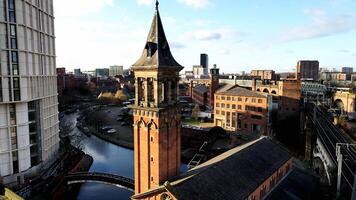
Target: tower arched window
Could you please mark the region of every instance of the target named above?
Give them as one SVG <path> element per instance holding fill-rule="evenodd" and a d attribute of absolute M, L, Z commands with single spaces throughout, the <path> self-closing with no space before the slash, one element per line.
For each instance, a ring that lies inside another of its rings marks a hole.
<path fill-rule="evenodd" d="M 139 78 L 138 81 L 138 86 L 137 90 L 138 88 L 138 94 L 139 96 L 138 101 L 139 99 L 139 104 L 143 103 L 145 100 L 145 86 L 142 78 Z"/>
<path fill-rule="evenodd" d="M 147 90 L 148 90 L 147 92 L 148 102 L 153 102 L 155 101 L 154 96 L 154 89 L 153 82 L 153 78 L 149 78 L 147 82 Z"/>

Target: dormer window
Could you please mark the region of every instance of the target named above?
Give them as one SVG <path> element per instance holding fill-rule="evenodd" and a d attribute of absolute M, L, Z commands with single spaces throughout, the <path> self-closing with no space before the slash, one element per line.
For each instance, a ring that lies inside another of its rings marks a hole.
<path fill-rule="evenodd" d="M 152 50 L 153 49 L 149 48 L 147 50 L 147 55 L 148 57 L 152 57 Z"/>
<path fill-rule="evenodd" d="M 148 42 L 146 46 L 147 53 L 147 57 L 152 57 L 156 51 L 157 49 L 157 44 L 152 42 Z"/>

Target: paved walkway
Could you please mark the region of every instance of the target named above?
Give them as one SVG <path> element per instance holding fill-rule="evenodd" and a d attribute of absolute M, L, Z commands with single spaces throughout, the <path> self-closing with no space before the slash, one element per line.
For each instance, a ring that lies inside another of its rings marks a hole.
<path fill-rule="evenodd" d="M 121 107 L 111 107 L 107 106 L 96 110 L 92 112 L 87 116 L 86 123 L 84 121 L 83 125 L 88 127 L 91 133 L 107 141 L 115 144 L 121 146 L 128 148 L 133 149 L 133 133 L 132 120 L 128 121 L 128 120 L 124 118 L 128 125 L 124 126 L 121 125 L 122 121 L 117 121 L 118 116 L 120 113 Z M 113 134 L 109 134 L 100 132 L 100 127 L 104 126 L 109 126 L 116 130 L 117 132 Z M 98 124 L 90 123 L 93 121 L 99 122 Z"/>

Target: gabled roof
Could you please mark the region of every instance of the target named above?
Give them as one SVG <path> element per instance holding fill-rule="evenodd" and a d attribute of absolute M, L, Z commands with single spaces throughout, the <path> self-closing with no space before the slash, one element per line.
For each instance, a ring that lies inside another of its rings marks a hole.
<path fill-rule="evenodd" d="M 133 70 L 138 69 L 144 70 L 147 69 L 174 69 L 178 71 L 182 70 L 183 68 L 174 58 L 171 53 L 169 45 L 165 35 L 158 8 L 158 1 L 156 4 L 156 9 L 154 17 L 151 26 L 145 46 L 143 52 L 141 56 L 136 63 L 132 65 Z"/>
<path fill-rule="evenodd" d="M 318 199 L 317 195 L 319 194 L 318 188 L 319 182 L 318 178 L 314 175 L 309 173 L 310 172 L 305 171 L 300 168 L 295 167 L 295 168 L 291 170 L 281 182 L 274 188 L 270 191 L 264 199 L 267 200 L 283 200 L 287 199 L 294 200 L 302 200 L 300 199 L 307 200 Z"/>
<path fill-rule="evenodd" d="M 266 98 L 268 96 L 264 93 L 258 92 L 250 90 L 243 88 L 236 86 L 238 87 L 233 87 L 229 89 L 225 90 L 220 90 L 215 93 L 215 94 L 220 95 L 239 96 L 252 97 L 262 98 Z"/>
<path fill-rule="evenodd" d="M 230 84 L 226 84 L 224 85 L 217 90 L 216 93 L 224 92 L 229 90 L 235 87 L 239 87 L 236 85 Z"/>
<path fill-rule="evenodd" d="M 197 85 L 199 86 L 194 87 L 194 91 L 201 93 L 201 94 L 206 93 L 209 91 L 207 86 L 205 85 Z"/>
<path fill-rule="evenodd" d="M 144 199 L 150 194 L 155 194 L 167 191 L 176 199 L 183 200 L 197 199 L 212 200 L 220 199 L 229 200 L 244 200 L 253 192 L 268 178 L 274 173 L 283 165 L 293 157 L 285 149 L 268 138 L 263 137 L 256 140 L 230 150 L 174 178 L 160 186 L 143 193 L 134 195 L 131 199 Z"/>
<path fill-rule="evenodd" d="M 270 139 L 266 138 L 262 138 L 245 145 L 235 148 L 212 159 L 183 174 L 171 183 L 170 191 L 176 198 L 181 200 L 190 199 L 196 199 L 213 200 L 217 199 L 232 200 L 245 199 L 254 191 L 269 177 L 275 172 L 284 164 L 292 158 L 288 152 Z"/>

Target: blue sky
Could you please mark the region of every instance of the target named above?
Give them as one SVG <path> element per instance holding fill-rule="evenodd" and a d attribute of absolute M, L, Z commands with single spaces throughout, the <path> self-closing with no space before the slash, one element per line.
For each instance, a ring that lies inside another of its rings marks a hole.
<path fill-rule="evenodd" d="M 199 64 L 199 53 L 209 53 L 210 66 L 217 64 L 223 72 L 248 72 L 252 69 L 273 69 L 279 72 L 293 71 L 298 60 L 307 59 L 319 60 L 321 67 L 334 68 L 338 69 L 343 66 L 356 67 L 356 0 L 226 0 L 160 0 L 160 11 L 166 34 L 174 56 L 181 65 L 185 66 L 185 70 L 191 70 L 192 65 Z M 54 0 L 56 24 L 57 67 L 65 67 L 69 70 L 76 68 L 87 70 L 114 65 L 123 65 L 126 69 L 138 59 L 144 46 L 154 12 L 154 0 Z"/>

